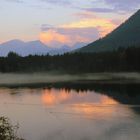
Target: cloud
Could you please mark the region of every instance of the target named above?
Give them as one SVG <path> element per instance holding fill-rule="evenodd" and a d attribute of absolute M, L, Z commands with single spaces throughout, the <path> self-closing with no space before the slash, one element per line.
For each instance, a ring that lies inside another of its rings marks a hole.
<path fill-rule="evenodd" d="M 93 12 L 83 11 L 85 12 L 80 12 L 73 14 L 75 16 L 80 18 L 81 19 L 90 19 L 93 18 L 91 19 L 96 18 L 96 16 Z"/>
<path fill-rule="evenodd" d="M 40 36 L 40 40 L 44 43 L 46 43 L 48 45 L 56 48 L 57 47 L 61 47 L 59 46 L 58 45 L 59 42 L 61 44 L 70 43 L 70 41 L 68 37 L 62 34 L 61 34 L 54 30 L 50 29 L 46 32 L 41 32 Z M 56 45 L 58 46 L 55 46 Z"/>
<path fill-rule="evenodd" d="M 93 15 L 94 18 L 91 18 L 89 13 L 87 13 L 89 16 L 89 18 L 85 17 L 86 13 L 83 13 L 83 15 L 79 13 L 78 15 L 83 16 L 83 18 L 78 21 L 73 22 L 68 24 L 61 25 L 56 27 L 46 24 L 43 24 L 41 28 L 42 32 L 40 36 L 40 40 L 46 43 L 46 44 L 53 45 L 53 42 L 60 42 L 64 44 L 68 44 L 72 46 L 74 44 L 78 42 L 91 42 L 99 38 L 104 36 L 108 33 L 110 32 L 117 26 L 115 22 L 107 19 L 97 17 Z"/>
<path fill-rule="evenodd" d="M 140 5 L 140 0 L 100 0 L 101 3 L 101 1 L 104 2 L 104 6 L 105 4 L 107 8 L 101 8 L 103 7 L 95 8 L 97 7 L 87 9 L 87 10 L 96 12 L 100 12 L 104 13 L 105 12 L 118 13 L 125 14 L 123 13 L 133 12 L 139 9 Z"/>
<path fill-rule="evenodd" d="M 51 4 L 64 5 L 71 5 L 71 2 L 68 0 L 42 0 L 40 1 L 46 2 Z"/>
<path fill-rule="evenodd" d="M 139 8 L 140 4 L 140 0 L 104 0 L 106 4 L 107 4 L 113 7 L 115 9 L 113 10 L 120 11 L 132 11 L 138 8 Z"/>
<path fill-rule="evenodd" d="M 98 31 L 100 35 L 100 37 L 103 37 L 104 36 L 115 28 L 116 26 L 112 21 L 107 19 L 94 17 L 95 18 L 88 19 L 85 17 L 86 18 L 79 21 L 64 25 L 61 26 L 64 28 L 70 28 L 68 29 L 75 28 L 81 29 L 88 28 L 96 28 Z"/>
<path fill-rule="evenodd" d="M 100 38 L 99 37 L 98 30 L 95 28 L 69 28 L 71 29 L 65 28 L 55 28 L 53 29 L 49 29 L 45 31 L 41 32 L 40 36 L 40 40 L 50 46 L 55 47 L 61 47 L 61 46 L 66 44 L 72 46 L 76 43 L 79 42 L 90 42 L 94 39 Z"/>
<path fill-rule="evenodd" d="M 79 9 L 92 12 L 99 13 L 115 13 L 122 14 L 126 13 L 127 14 L 129 12 L 133 12 L 137 10 L 138 8 L 139 10 L 140 4 L 140 0 L 90 0 L 90 5 L 81 7 L 79 5 Z"/>
<path fill-rule="evenodd" d="M 24 1 L 22 0 L 6 0 L 4 1 L 11 2 L 20 3 L 24 3 Z"/>
<path fill-rule="evenodd" d="M 92 12 L 103 13 L 108 13 L 115 12 L 115 9 L 109 8 L 85 8 L 84 10 Z"/>

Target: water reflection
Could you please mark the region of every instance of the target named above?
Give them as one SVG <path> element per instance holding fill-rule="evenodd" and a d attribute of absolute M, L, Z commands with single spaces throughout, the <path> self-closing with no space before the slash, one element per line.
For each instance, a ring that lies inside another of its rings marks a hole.
<path fill-rule="evenodd" d="M 43 90 L 42 100 L 45 105 L 54 105 L 62 103 L 67 101 L 71 99 L 72 97 L 73 99 L 72 94 L 70 94 L 70 92 L 64 89 L 57 90 L 53 89 L 45 89 L 47 90 Z"/>
<path fill-rule="evenodd" d="M 139 86 L 135 85 L 131 86 L 131 85 L 119 86 L 121 85 L 100 85 L 84 84 L 72 85 L 57 85 L 50 88 L 45 87 L 33 88 L 0 88 L 0 115 L 9 117 L 12 121 L 20 123 L 20 135 L 28 140 L 47 140 L 45 139 L 54 140 L 94 140 L 92 139 L 100 140 L 104 139 L 105 140 L 113 139 L 114 140 L 138 140 L 140 137 L 139 130 L 140 132 L 140 118 L 139 114 L 140 96 L 140 90 Z"/>
<path fill-rule="evenodd" d="M 43 89 L 42 100 L 45 105 L 49 105 L 66 104 L 90 104 L 90 103 L 94 104 L 105 105 L 113 104 L 117 104 L 117 100 L 116 102 L 115 100 L 104 95 L 100 96 L 101 95 L 96 95 L 95 97 L 95 94 L 98 94 L 93 91 L 84 91 L 78 92 L 74 90 L 69 90 L 69 91 L 65 89 L 45 89 L 44 91 Z"/>
<path fill-rule="evenodd" d="M 108 97 L 108 96 L 97 94 L 96 92 L 92 91 L 81 91 L 77 93 L 78 92 L 74 90 L 58 89 L 44 89 L 42 93 L 42 100 L 43 104 L 47 106 L 47 107 L 51 106 L 60 105 L 64 105 L 64 104 L 68 106 L 69 105 L 71 109 L 67 110 L 70 112 L 66 112 L 60 111 L 62 112 L 57 112 L 53 111 L 53 113 L 57 113 L 70 114 L 76 115 L 76 113 L 82 115 L 94 118 L 98 116 L 103 116 L 104 113 L 104 117 L 108 117 L 114 112 L 114 108 L 110 106 L 116 105 L 116 108 L 119 103 L 113 99 Z M 101 106 L 106 107 L 104 106 L 109 107 L 105 112 L 103 107 Z"/>

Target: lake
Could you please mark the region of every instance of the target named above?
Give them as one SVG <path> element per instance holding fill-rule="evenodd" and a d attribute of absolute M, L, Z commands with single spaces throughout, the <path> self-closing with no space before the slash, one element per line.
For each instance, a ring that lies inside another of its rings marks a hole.
<path fill-rule="evenodd" d="M 19 123 L 20 127 L 18 135 L 28 140 L 139 140 L 140 138 L 140 90 L 139 85 L 95 85 L 87 83 L 89 84 L 65 85 L 50 86 L 36 87 L 13 87 L 15 88 L 1 87 L 0 90 L 0 116 L 5 116 L 10 118 L 13 125 Z"/>

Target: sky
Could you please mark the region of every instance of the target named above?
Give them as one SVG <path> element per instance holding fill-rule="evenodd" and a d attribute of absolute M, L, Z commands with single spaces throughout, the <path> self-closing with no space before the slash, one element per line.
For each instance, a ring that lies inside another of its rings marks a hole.
<path fill-rule="evenodd" d="M 95 40 L 104 36 L 118 26 L 139 9 L 140 5 L 140 0 L 0 0 L 0 43 L 2 43 L 9 40 L 18 39 L 25 41 L 39 40 L 51 47 L 58 47 L 63 44 L 71 46 L 79 42 L 86 42 L 86 43 L 95 41 Z"/>

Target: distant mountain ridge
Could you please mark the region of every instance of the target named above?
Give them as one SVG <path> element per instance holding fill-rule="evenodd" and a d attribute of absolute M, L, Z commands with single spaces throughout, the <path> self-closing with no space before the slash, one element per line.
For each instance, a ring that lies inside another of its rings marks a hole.
<path fill-rule="evenodd" d="M 0 56 L 7 56 L 9 52 L 14 52 L 22 56 L 35 55 L 44 55 L 48 54 L 52 55 L 63 54 L 71 51 L 75 49 L 77 49 L 84 46 L 86 44 L 84 43 L 77 43 L 72 47 L 68 47 L 70 46 L 65 45 L 59 48 L 55 48 L 49 47 L 40 41 L 39 40 L 26 42 L 16 39 L 15 40 L 11 40 L 4 43 L 0 44 Z"/>
<path fill-rule="evenodd" d="M 128 48 L 126 47 L 137 46 L 135 47 L 139 46 L 140 48 L 140 10 L 137 11 L 137 12 L 122 24 L 120 26 L 110 33 L 103 38 L 96 41 L 82 48 L 76 51 L 80 52 L 95 52 L 112 51 L 117 50 L 119 47 Z"/>
<path fill-rule="evenodd" d="M 10 52 L 14 52 L 20 54 L 18 55 L 26 56 L 30 54 L 43 54 L 49 51 L 51 49 L 44 44 L 37 40 L 37 41 L 24 42 L 20 40 L 16 40 L 18 39 L 14 40 L 13 40 L 0 44 L 0 56 L 8 56 L 6 55 Z"/>

